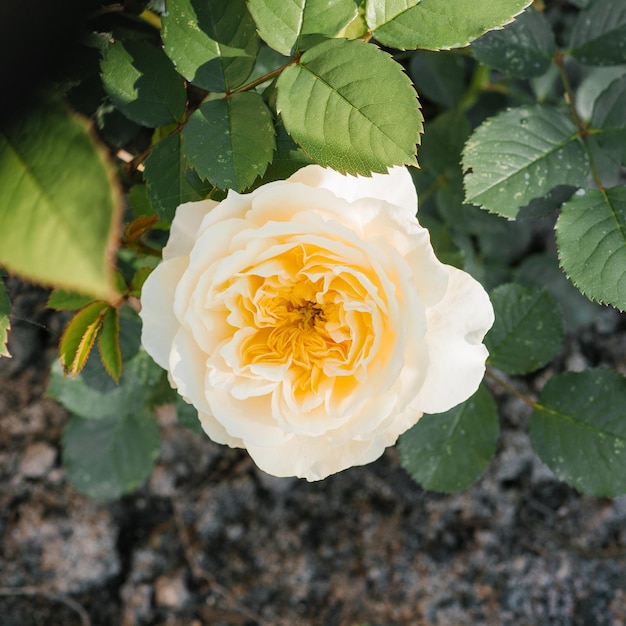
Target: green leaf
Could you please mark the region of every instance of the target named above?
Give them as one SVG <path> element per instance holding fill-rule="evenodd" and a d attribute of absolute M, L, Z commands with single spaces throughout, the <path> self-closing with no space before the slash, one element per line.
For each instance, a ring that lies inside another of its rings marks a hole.
<path fill-rule="evenodd" d="M 473 42 L 471 48 L 474 57 L 483 64 L 496 68 L 508 75 L 517 78 L 530 78 L 540 76 L 546 72 L 551 64 L 555 49 L 555 41 L 553 31 L 546 17 L 537 11 L 530 9 L 521 15 L 512 23 L 503 29 L 487 33 L 479 39 Z"/>
<path fill-rule="evenodd" d="M 616 80 L 622 77 L 626 72 L 626 64 L 621 66 L 599 67 L 591 68 L 589 72 L 580 83 L 575 92 L 575 103 L 576 109 L 581 119 L 587 121 L 591 120 L 595 104 L 599 96 Z"/>
<path fill-rule="evenodd" d="M 590 65 L 608 66 L 626 63 L 626 0 L 594 0 L 589 7 L 579 14 L 573 30 L 570 51 L 573 56 L 582 63 Z"/>
<path fill-rule="evenodd" d="M 566 332 L 572 333 L 592 323 L 598 312 L 599 305 L 593 303 L 580 293 L 566 277 L 559 267 L 555 251 L 550 253 L 539 253 L 528 256 L 517 268 L 516 279 L 519 283 L 526 285 L 533 285 L 547 289 L 558 303 L 564 319 Z"/>
<path fill-rule="evenodd" d="M 98 342 L 98 347 L 102 362 L 107 372 L 116 382 L 119 381 L 122 371 L 122 356 L 120 344 L 120 323 L 117 309 L 112 307 L 107 310 Z"/>
<path fill-rule="evenodd" d="M 162 16 L 162 36 L 166 53 L 174 62 L 178 71 L 193 84 L 209 91 L 226 92 L 243 84 L 252 71 L 259 45 L 254 22 L 249 14 L 244 0 L 167 0 L 167 13 Z"/>
<path fill-rule="evenodd" d="M 604 190 L 579 190 L 563 206 L 556 225 L 556 233 L 561 265 L 570 279 L 589 299 L 614 306 L 622 310 L 626 310 L 626 185 Z"/>
<path fill-rule="evenodd" d="M 49 297 L 46 306 L 49 308 L 62 311 L 68 311 L 81 309 L 94 300 L 91 297 L 61 289 L 55 289 Z"/>
<path fill-rule="evenodd" d="M 561 348 L 564 330 L 562 317 L 555 302 L 547 291 L 534 287 L 527 287 L 517 284 L 506 284 L 498 287 L 490 295 L 495 314 L 495 323 L 485 338 L 485 344 L 489 352 L 489 364 L 509 374 L 525 374 L 537 370 L 553 359 Z"/>
<path fill-rule="evenodd" d="M 37 281 L 111 300 L 115 299 L 109 253 L 117 236 L 116 225 L 122 201 L 104 152 L 91 137 L 86 121 L 72 114 L 56 99 L 44 98 L 35 106 L 25 111 L 15 123 L 8 126 L 0 120 L 0 263 L 11 271 Z"/>
<path fill-rule="evenodd" d="M 96 301 L 87 305 L 79 311 L 68 324 L 64 331 L 59 344 L 59 357 L 65 373 L 70 374 L 74 377 L 78 375 L 84 366 L 95 341 L 97 334 L 101 330 L 107 311 L 110 307 L 106 302 Z"/>
<path fill-rule="evenodd" d="M 8 350 L 8 333 L 10 329 L 10 321 L 9 317 L 10 309 L 10 302 L 7 288 L 0 274 L 0 357 L 9 357 L 11 356 Z"/>
<path fill-rule="evenodd" d="M 357 6 L 354 0 L 336 0 L 332 2 L 325 0 L 298 0 L 294 2 L 286 2 L 282 0 L 248 0 L 248 8 L 257 25 L 259 35 L 270 46 L 285 56 L 291 56 L 296 50 L 303 51 L 322 38 L 333 38 L 357 16 Z"/>
<path fill-rule="evenodd" d="M 181 133 L 176 133 L 163 138 L 154 146 L 145 162 L 144 176 L 146 183 L 146 192 L 153 208 L 161 220 L 168 223 L 172 222 L 176 209 L 180 204 L 203 199 L 214 187 L 201 180 L 191 168 L 183 152 L 183 145 L 184 139 Z"/>
<path fill-rule="evenodd" d="M 485 121 L 470 138 L 463 153 L 463 164 L 466 201 L 508 218 L 515 218 L 520 207 L 527 205 L 534 198 L 546 195 L 553 187 L 562 184 L 579 185 L 581 180 L 585 180 L 589 170 L 588 159 L 573 124 L 565 115 L 550 107 L 538 105 L 511 109 Z"/>
<path fill-rule="evenodd" d="M 416 165 L 415 152 L 422 126 L 422 119 L 416 94 L 402 68 L 385 52 L 360 40 L 343 40 L 333 39 L 318 45 L 304 53 L 299 62 L 285 69 L 277 81 L 278 94 L 277 107 L 288 132 L 317 163 L 344 173 L 368 175 L 372 172 L 386 172 L 388 167 L 395 165 Z"/>
<path fill-rule="evenodd" d="M 105 89 L 114 105 L 131 120 L 144 126 L 155 127 L 166 125 L 179 120 L 185 112 L 186 100 L 186 91 L 184 82 L 162 49 L 145 40 L 136 39 L 115 42 L 108 49 L 101 63 L 102 80 Z"/>
<path fill-rule="evenodd" d="M 569 372 L 551 377 L 542 391 L 530 419 L 530 436 L 532 445 L 543 462 L 547 464 L 559 479 L 566 482 L 581 492 L 601 496 L 615 496 L 626 493 L 626 421 L 624 414 L 626 403 L 626 380 L 615 371 L 600 369 L 591 369 L 580 373 Z"/>
<path fill-rule="evenodd" d="M 205 434 L 198 417 L 198 413 L 194 406 L 185 402 L 178 395 L 176 402 L 176 412 L 179 423 L 195 433 L 201 435 Z"/>
<path fill-rule="evenodd" d="M 259 94 L 252 92 L 234 93 L 228 98 L 207 101 L 190 117 L 184 131 L 184 149 L 189 160 L 200 175 L 222 189 L 232 189 L 242 191 L 251 185 L 257 177 L 263 175 L 272 157 L 275 145 L 274 130 L 272 114 Z"/>
<path fill-rule="evenodd" d="M 92 380 L 88 383 L 84 375 L 87 369 L 74 379 L 66 378 L 58 361 L 52 365 L 49 385 L 46 393 L 65 406 L 69 411 L 86 419 L 98 420 L 106 417 L 141 411 L 145 405 L 151 388 L 158 380 L 162 371 L 143 351 L 126 361 L 120 382 L 116 386 L 100 364 L 101 380 L 97 383 L 102 389 L 97 388 Z"/>
<path fill-rule="evenodd" d="M 463 47 L 487 31 L 506 24 L 530 4 L 531 0 L 421 0 L 366 0 L 366 20 L 377 41 L 386 46 L 402 49 L 424 48 L 434 50 Z"/>
<path fill-rule="evenodd" d="M 460 99 L 466 89 L 466 66 L 464 57 L 455 53 L 437 52 L 422 50 L 412 56 L 409 67 L 409 73 L 421 97 L 448 108 L 453 107 Z"/>
<path fill-rule="evenodd" d="M 400 437 L 398 447 L 402 466 L 423 488 L 444 492 L 451 492 L 461 490 L 467 487 L 481 475 L 489 463 L 495 452 L 499 435 L 499 423 L 495 402 L 489 391 L 481 385 L 475 394 L 463 403 L 445 413 L 429 415 L 423 415 L 416 425 Z"/>
<path fill-rule="evenodd" d="M 298 170 L 312 162 L 287 133 L 282 123 L 278 123 L 276 130 L 276 148 L 272 160 L 264 174 L 261 180 L 256 182 L 263 184 L 277 180 L 285 180 Z"/>
<path fill-rule="evenodd" d="M 109 416 L 99 420 L 88 420 L 74 415 L 67 424 L 62 439 L 63 462 L 70 482 L 78 491 L 96 499 L 112 499 L 134 490 L 147 478 L 152 470 L 160 451 L 160 432 L 154 415 L 145 411 Z"/>
<path fill-rule="evenodd" d="M 626 77 L 622 76 L 610 84 L 598 97 L 594 105 L 591 123 L 592 128 L 603 131 L 593 136 L 602 149 L 615 151 L 621 161 L 626 161 Z"/>

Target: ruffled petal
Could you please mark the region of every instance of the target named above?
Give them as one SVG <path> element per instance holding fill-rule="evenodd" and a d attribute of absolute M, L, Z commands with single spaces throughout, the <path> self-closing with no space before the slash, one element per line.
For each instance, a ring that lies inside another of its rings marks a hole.
<path fill-rule="evenodd" d="M 300 182 L 310 187 L 328 189 L 337 196 L 351 202 L 359 199 L 370 198 L 383 200 L 388 203 L 404 208 L 408 214 L 415 215 L 417 211 L 418 200 L 416 191 L 410 174 L 406 168 L 397 166 L 389 169 L 389 175 L 373 173 L 371 177 L 344 175 L 333 170 L 314 165 L 310 165 L 299 170 L 287 180 L 291 182 Z"/>
<path fill-rule="evenodd" d="M 467 273 L 449 266 L 445 266 L 449 273 L 448 289 L 439 303 L 427 310 L 427 326 L 426 339 L 429 351 L 429 364 L 426 378 L 420 392 L 410 406 L 426 413 L 438 413 L 448 410 L 471 396 L 477 389 L 484 375 L 488 351 L 481 342 L 494 321 L 493 307 L 483 287 Z"/>

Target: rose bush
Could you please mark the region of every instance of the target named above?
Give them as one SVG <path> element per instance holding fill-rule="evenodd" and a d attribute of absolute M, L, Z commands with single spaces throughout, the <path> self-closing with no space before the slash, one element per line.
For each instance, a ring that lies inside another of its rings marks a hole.
<path fill-rule="evenodd" d="M 307 166 L 287 180 L 265 184 L 247 195 L 232 192 L 220 203 L 209 200 L 179 206 L 161 262 L 145 283 L 142 295 L 143 345 L 157 363 L 168 370 L 171 382 L 186 401 L 194 404 L 205 432 L 216 442 L 246 448 L 258 466 L 270 474 L 318 480 L 343 469 L 375 460 L 425 413 L 443 412 L 471 396 L 483 377 L 487 352 L 481 341 L 493 322 L 493 308 L 482 286 L 467 274 L 436 260 L 427 232 L 416 220 L 417 196 L 408 170 L 394 167 L 387 175 L 374 174 L 371 178 L 345 176 L 318 166 Z"/>

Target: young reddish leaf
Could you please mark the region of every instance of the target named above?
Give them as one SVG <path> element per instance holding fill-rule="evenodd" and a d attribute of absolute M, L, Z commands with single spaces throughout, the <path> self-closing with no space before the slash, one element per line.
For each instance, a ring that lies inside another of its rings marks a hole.
<path fill-rule="evenodd" d="M 59 347 L 59 358 L 66 374 L 71 374 L 73 378 L 80 372 L 86 361 L 97 335 L 103 324 L 105 315 L 110 306 L 104 301 L 94 301 L 82 308 L 71 320 L 62 335 Z"/>
<path fill-rule="evenodd" d="M 101 332 L 98 342 L 99 353 L 104 367 L 109 375 L 118 383 L 123 369 L 121 348 L 119 340 L 120 332 L 119 314 L 117 309 L 110 307 L 105 314 Z"/>
<path fill-rule="evenodd" d="M 156 215 L 142 215 L 131 222 L 126 228 L 124 232 L 124 238 L 130 242 L 138 241 L 142 235 L 155 226 L 159 220 Z"/>

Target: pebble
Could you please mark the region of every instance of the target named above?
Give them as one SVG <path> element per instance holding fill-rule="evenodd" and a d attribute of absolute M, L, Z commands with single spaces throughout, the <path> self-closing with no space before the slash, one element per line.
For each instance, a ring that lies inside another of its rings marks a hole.
<path fill-rule="evenodd" d="M 26 449 L 20 462 L 19 469 L 20 473 L 27 478 L 34 479 L 41 478 L 48 474 L 54 465 L 56 459 L 57 453 L 56 449 L 43 441 L 29 445 Z"/>

